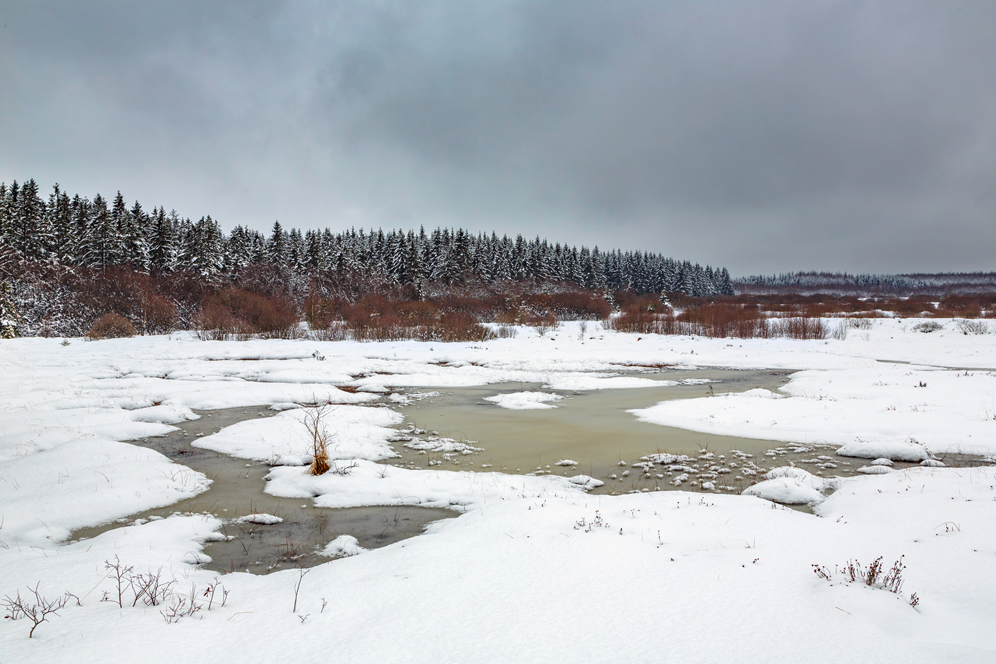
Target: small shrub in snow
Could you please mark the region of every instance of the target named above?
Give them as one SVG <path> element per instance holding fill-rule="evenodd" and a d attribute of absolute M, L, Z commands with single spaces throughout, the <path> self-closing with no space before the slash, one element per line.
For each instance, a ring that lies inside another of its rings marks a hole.
<path fill-rule="evenodd" d="M 113 313 L 109 313 L 102 316 L 96 321 L 88 332 L 88 336 L 92 339 L 123 338 L 135 336 L 136 331 L 132 323 L 122 316 Z"/>
<path fill-rule="evenodd" d="M 575 530 L 583 530 L 587 533 L 596 528 L 609 528 L 610 526 L 602 517 L 599 510 L 596 510 L 593 518 L 590 522 L 583 518 L 577 521 L 574 527 Z"/>
<path fill-rule="evenodd" d="M 38 625 L 47 621 L 50 615 L 58 615 L 58 611 L 64 608 L 69 598 L 69 594 L 50 600 L 41 595 L 38 589 L 40 582 L 33 588 L 28 588 L 33 597 L 21 597 L 19 590 L 14 597 L 5 596 L 3 602 L 5 610 L 5 618 L 12 620 L 17 620 L 21 618 L 26 618 L 33 623 L 29 633 L 29 638 L 33 637 L 34 632 Z"/>
<path fill-rule="evenodd" d="M 813 572 L 823 579 L 832 582 L 835 577 L 840 577 L 847 584 L 858 583 L 870 587 L 883 589 L 902 597 L 902 588 L 904 583 L 903 572 L 906 568 L 903 562 L 904 556 L 897 560 L 890 569 L 885 570 L 882 555 L 865 568 L 856 560 L 848 560 L 844 566 L 840 567 L 836 566 L 832 574 L 827 567 L 813 564 Z M 912 593 L 909 600 L 911 606 L 916 607 L 919 603 L 919 599 L 916 593 Z"/>
<path fill-rule="evenodd" d="M 959 330 L 966 335 L 977 335 L 988 334 L 990 330 L 986 322 L 977 320 L 960 320 L 956 323 Z"/>
<path fill-rule="evenodd" d="M 935 321 L 926 321 L 915 325 L 912 329 L 915 331 L 923 333 L 931 333 L 942 329 L 943 327 L 941 324 Z"/>

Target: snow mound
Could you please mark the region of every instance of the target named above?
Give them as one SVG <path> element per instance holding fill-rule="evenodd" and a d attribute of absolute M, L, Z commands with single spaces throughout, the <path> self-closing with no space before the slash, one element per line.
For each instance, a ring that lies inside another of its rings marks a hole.
<path fill-rule="evenodd" d="M 298 404 L 290 402 L 280 402 L 271 404 L 269 407 L 269 410 L 276 411 L 278 412 L 300 408 Z"/>
<path fill-rule="evenodd" d="M 876 466 L 893 466 L 893 460 L 886 458 L 878 458 L 871 462 L 871 465 Z"/>
<path fill-rule="evenodd" d="M 537 409 L 548 409 L 557 407 L 543 402 L 559 400 L 563 398 L 561 395 L 542 392 L 526 392 L 503 394 L 487 397 L 483 400 L 494 403 L 500 407 L 514 410 Z"/>
<path fill-rule="evenodd" d="M 879 465 L 871 465 L 858 468 L 856 472 L 871 475 L 880 475 L 894 472 L 893 469 L 887 466 Z"/>
<path fill-rule="evenodd" d="M 350 535 L 340 535 L 326 545 L 320 553 L 324 556 L 335 558 L 352 557 L 367 550 L 358 545 L 358 540 L 354 537 Z"/>
<path fill-rule="evenodd" d="M 929 458 L 929 454 L 925 446 L 916 442 L 858 442 L 845 445 L 835 452 L 839 456 L 873 459 L 887 458 L 894 461 L 913 462 L 921 462 Z"/>
<path fill-rule="evenodd" d="M 578 462 L 573 460 L 567 459 L 555 462 L 555 465 L 560 466 L 568 467 L 569 466 L 577 466 Z"/>
<path fill-rule="evenodd" d="M 791 478 L 796 480 L 821 492 L 836 488 L 837 484 L 834 480 L 830 480 L 813 474 L 801 468 L 793 466 L 783 466 L 771 470 L 764 475 L 765 480 L 769 480 L 785 478 Z"/>
<path fill-rule="evenodd" d="M 161 423 L 172 424 L 186 421 L 199 419 L 198 415 L 188 408 L 180 404 L 168 402 L 159 405 L 151 406 L 130 411 L 130 416 L 132 421 L 145 423 Z"/>
<path fill-rule="evenodd" d="M 938 460 L 934 459 L 926 459 L 922 461 L 921 460 L 920 465 L 926 467 L 945 467 L 944 463 Z"/>
<path fill-rule="evenodd" d="M 787 478 L 766 480 L 744 490 L 743 495 L 751 495 L 778 503 L 791 505 L 796 504 L 814 504 L 822 501 L 823 497 L 820 492 L 800 482 L 796 478 Z"/>
<path fill-rule="evenodd" d="M 264 513 L 247 515 L 234 520 L 234 523 L 248 524 L 246 523 L 261 525 L 272 525 L 283 522 L 282 518 L 272 515 Z"/>
<path fill-rule="evenodd" d="M 181 562 L 192 565 L 199 565 L 212 562 L 212 558 L 209 556 L 201 552 L 189 551 L 181 558 Z"/>
<path fill-rule="evenodd" d="M 604 485 L 604 482 L 586 475 L 581 474 L 569 478 L 569 481 L 573 484 L 577 485 L 587 490 L 588 489 L 596 488 Z"/>
<path fill-rule="evenodd" d="M 824 499 L 823 492 L 831 489 L 836 486 L 834 482 L 814 475 L 803 469 L 791 466 L 786 466 L 773 469 L 764 475 L 765 480 L 746 489 L 742 495 L 751 495 L 782 504 L 812 504 L 820 502 Z"/>

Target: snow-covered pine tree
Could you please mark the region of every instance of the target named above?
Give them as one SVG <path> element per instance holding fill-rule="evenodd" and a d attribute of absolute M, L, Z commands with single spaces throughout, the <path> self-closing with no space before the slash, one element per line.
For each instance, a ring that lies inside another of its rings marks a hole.
<path fill-rule="evenodd" d="M 222 234 L 218 225 L 211 217 L 203 217 L 194 224 L 188 224 L 182 240 L 178 264 L 179 269 L 196 274 L 204 278 L 211 278 L 222 269 L 224 262 L 224 255 L 222 241 Z"/>
<path fill-rule="evenodd" d="M 6 281 L 0 281 L 0 338 L 7 339 L 13 338 L 17 336 L 16 329 L 19 321 L 19 317 L 13 299 L 11 285 Z"/>
<path fill-rule="evenodd" d="M 73 218 L 72 203 L 67 193 L 61 191 L 59 185 L 55 184 L 46 207 L 47 225 L 52 231 L 52 243 L 50 249 L 50 255 L 60 262 L 72 264 L 78 251 L 78 244 L 79 240 Z"/>
<path fill-rule="evenodd" d="M 45 205 L 39 196 L 38 187 L 34 179 L 29 179 L 22 186 L 14 208 L 13 218 L 8 231 L 8 238 L 11 246 L 29 260 L 39 260 L 45 258 L 53 241 L 52 235 L 45 212 Z"/>
<path fill-rule="evenodd" d="M 177 263 L 178 249 L 178 242 L 177 233 L 179 222 L 179 214 L 173 209 L 168 217 L 161 205 L 155 212 L 150 221 L 150 226 L 148 236 L 149 258 L 149 269 L 156 273 L 169 273 L 174 271 Z"/>
<path fill-rule="evenodd" d="M 734 296 L 735 292 L 732 284 L 728 270 L 724 267 L 720 272 L 719 289 L 720 294 L 727 296 Z"/>
<path fill-rule="evenodd" d="M 147 272 L 149 268 L 149 250 L 146 235 L 149 225 L 149 218 L 137 200 L 130 211 L 123 215 L 121 232 L 122 236 L 122 262 L 131 266 L 137 271 Z"/>
<path fill-rule="evenodd" d="M 0 244 L 8 244 L 7 233 L 9 222 L 9 209 L 10 205 L 8 199 L 9 190 L 5 182 L 0 182 Z"/>
<path fill-rule="evenodd" d="M 118 263 L 121 253 L 122 239 L 117 225 L 114 221 L 108 208 L 106 200 L 100 194 L 96 194 L 90 206 L 88 218 L 83 258 L 83 264 L 101 268 Z"/>
<path fill-rule="evenodd" d="M 233 229 L 225 245 L 224 253 L 225 255 L 225 270 L 237 270 L 245 267 L 253 262 L 253 247 L 252 232 L 240 225 Z"/>
<path fill-rule="evenodd" d="M 267 262 L 280 266 L 286 265 L 288 252 L 287 243 L 287 237 L 280 224 L 277 220 L 272 229 L 270 237 L 267 243 Z"/>

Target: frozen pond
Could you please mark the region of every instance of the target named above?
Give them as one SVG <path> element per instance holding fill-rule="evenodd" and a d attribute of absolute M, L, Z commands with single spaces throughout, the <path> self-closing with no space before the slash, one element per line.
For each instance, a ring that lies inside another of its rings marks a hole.
<path fill-rule="evenodd" d="M 261 573 L 298 566 L 311 566 L 329 560 L 317 552 L 341 534 L 353 536 L 361 548 L 378 548 L 421 533 L 428 522 L 455 516 L 453 511 L 412 506 L 373 506 L 341 509 L 317 508 L 309 500 L 271 496 L 264 492 L 269 466 L 261 462 L 251 462 L 191 446 L 197 438 L 241 421 L 272 416 L 275 411 L 257 407 L 198 412 L 202 418 L 178 424 L 179 430 L 163 436 L 135 441 L 207 476 L 212 482 L 209 489 L 197 496 L 169 506 L 140 513 L 113 523 L 79 530 L 73 533 L 73 539 L 91 538 L 110 529 L 141 521 L 162 518 L 178 513 L 211 514 L 228 521 L 221 532 L 225 539 L 206 543 L 204 551 L 211 559 L 204 567 L 221 572 L 244 571 Z M 282 522 L 268 525 L 234 522 L 238 518 L 254 514 L 268 514 L 281 518 Z"/>
<path fill-rule="evenodd" d="M 605 482 L 595 493 L 618 493 L 666 489 L 699 490 L 706 481 L 708 490 L 740 493 L 766 471 L 779 466 L 796 465 L 821 476 L 850 476 L 870 460 L 838 457 L 834 453 L 838 445 L 800 444 L 704 433 L 640 422 L 629 410 L 646 408 L 662 401 L 708 397 L 760 388 L 774 391 L 789 381 L 791 371 L 702 369 L 694 370 L 664 370 L 636 375 L 661 381 L 661 387 L 556 392 L 535 384 L 513 383 L 415 393 L 411 403 L 401 409 L 406 419 L 393 446 L 402 457 L 389 462 L 410 467 L 429 467 L 528 474 L 588 475 Z M 554 393 L 559 399 L 541 402 L 553 408 L 507 409 L 495 403 L 522 393 Z M 661 453 L 686 456 L 690 459 L 651 468 L 638 466 L 644 457 Z M 950 465 L 969 465 L 978 458 L 949 455 L 944 460 Z M 437 438 L 439 450 L 431 449 Z M 896 462 L 896 468 L 911 465 Z"/>

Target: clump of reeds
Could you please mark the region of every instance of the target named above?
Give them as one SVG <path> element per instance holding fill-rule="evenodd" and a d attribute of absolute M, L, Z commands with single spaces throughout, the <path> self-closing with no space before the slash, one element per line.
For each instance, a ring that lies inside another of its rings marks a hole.
<path fill-rule="evenodd" d="M 327 405 L 321 405 L 305 410 L 305 424 L 312 436 L 311 449 L 312 461 L 308 468 L 309 474 L 318 476 L 324 474 L 330 470 L 331 466 L 328 451 L 328 435 L 322 422 L 327 410 Z"/>

